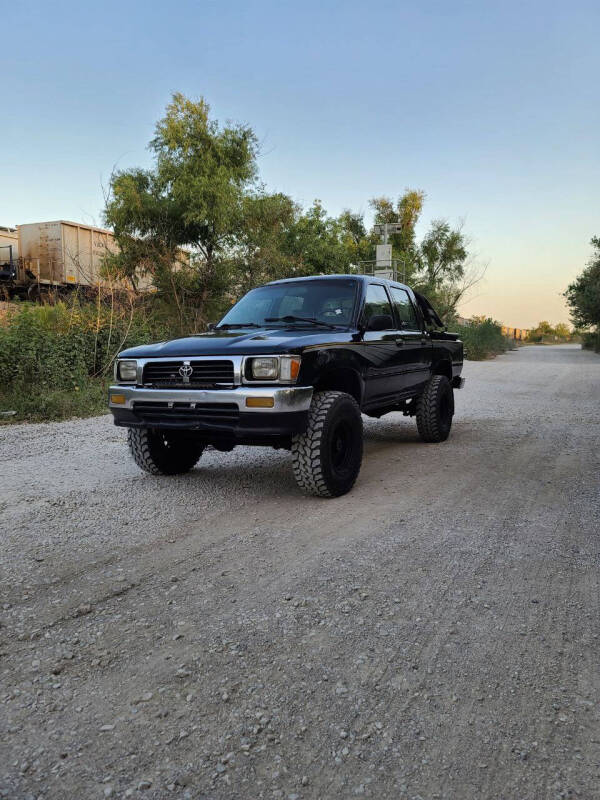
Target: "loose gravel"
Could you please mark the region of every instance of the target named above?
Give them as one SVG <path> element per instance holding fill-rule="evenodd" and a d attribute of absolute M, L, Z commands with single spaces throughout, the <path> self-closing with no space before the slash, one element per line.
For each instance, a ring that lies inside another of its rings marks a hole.
<path fill-rule="evenodd" d="M 353 493 L 333 501 L 302 497 L 294 484 L 289 453 L 239 447 L 230 454 L 207 451 L 191 474 L 166 479 L 140 473 L 126 451 L 125 435 L 108 416 L 65 423 L 0 427 L 0 605 L 0 796 L 3 800 L 117 798 L 177 799 L 272 798 L 539 799 L 600 796 L 599 548 L 600 518 L 600 357 L 571 346 L 519 349 L 490 362 L 467 363 L 451 438 L 440 446 L 419 443 L 414 421 L 396 414 L 365 422 L 365 460 Z"/>

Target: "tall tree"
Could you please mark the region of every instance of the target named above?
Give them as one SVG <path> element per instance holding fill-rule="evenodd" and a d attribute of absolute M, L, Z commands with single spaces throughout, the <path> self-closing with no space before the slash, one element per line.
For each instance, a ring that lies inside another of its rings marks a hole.
<path fill-rule="evenodd" d="M 592 256 L 586 267 L 574 282 L 570 284 L 564 294 L 571 312 L 572 320 L 576 327 L 584 328 L 595 327 L 600 332 L 600 236 L 591 238 L 591 243 L 593 250 Z"/>
<path fill-rule="evenodd" d="M 299 213 L 293 224 L 288 231 L 282 246 L 285 253 L 297 260 L 296 272 L 301 275 L 311 275 L 325 273 L 343 273 L 348 271 L 348 254 L 343 242 L 342 229 L 338 220 L 328 216 L 320 200 L 316 200 L 306 211 Z"/>
<path fill-rule="evenodd" d="M 378 237 L 371 233 L 367 232 L 363 214 L 346 209 L 340 215 L 337 220 L 341 240 L 346 251 L 349 268 L 356 268 L 360 261 L 373 260 L 375 253 L 375 247 Z"/>
<path fill-rule="evenodd" d="M 421 279 L 434 290 L 444 282 L 454 282 L 463 277 L 466 260 L 468 256 L 467 245 L 463 234 L 460 228 L 452 229 L 447 221 L 438 219 L 433 221 L 429 230 L 423 239 L 419 247 Z"/>
<path fill-rule="evenodd" d="M 106 224 L 113 228 L 120 252 L 113 260 L 113 267 L 133 278 L 140 268 L 150 273 L 158 289 L 169 295 L 180 307 L 190 295 L 202 318 L 207 301 L 224 283 L 222 272 L 228 265 L 228 254 L 245 231 L 246 198 L 256 187 L 257 140 L 249 126 L 237 124 L 220 125 L 209 117 L 209 107 L 204 100 L 194 102 L 176 93 L 158 124 L 149 147 L 155 158 L 154 168 L 148 170 L 132 169 L 113 173 L 104 214 Z M 182 252 L 183 247 L 190 251 L 189 257 Z"/>
<path fill-rule="evenodd" d="M 299 207 L 287 195 L 281 194 L 268 195 L 262 190 L 245 197 L 243 210 L 244 226 L 235 248 L 231 251 L 231 263 L 234 268 L 232 274 L 231 289 L 236 296 L 240 296 L 251 288 L 271 280 L 293 275 L 298 267 L 298 259 L 295 253 L 284 251 L 285 243 L 301 211 Z"/>

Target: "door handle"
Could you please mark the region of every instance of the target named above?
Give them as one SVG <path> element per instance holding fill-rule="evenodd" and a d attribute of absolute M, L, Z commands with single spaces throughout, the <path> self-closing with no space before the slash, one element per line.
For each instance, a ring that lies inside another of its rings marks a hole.
<path fill-rule="evenodd" d="M 397 346 L 399 347 L 404 345 L 404 339 L 401 337 L 396 337 L 395 340 Z"/>

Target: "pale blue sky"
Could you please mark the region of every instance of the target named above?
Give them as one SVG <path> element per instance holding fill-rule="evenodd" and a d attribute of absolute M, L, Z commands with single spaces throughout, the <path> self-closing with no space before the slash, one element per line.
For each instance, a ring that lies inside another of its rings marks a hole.
<path fill-rule="evenodd" d="M 216 118 L 244 121 L 254 128 L 262 143 L 261 174 L 270 189 L 284 191 L 306 205 L 318 196 L 332 215 L 347 207 L 368 212 L 368 199 L 377 194 L 399 195 L 405 187 L 422 188 L 428 194 L 422 228 L 433 218 L 463 219 L 476 250 L 489 265 L 486 279 L 462 312 L 492 314 L 509 325 L 528 326 L 545 317 L 558 322 L 568 318 L 559 292 L 587 261 L 590 236 L 600 233 L 600 2 L 469 2 L 302 2 L 131 2 L 80 3 L 20 1 L 0 4 L 3 36 L 2 124 L 0 128 L 0 225 L 61 218 L 101 222 L 102 189 L 113 167 L 149 164 L 146 144 L 173 91 L 207 99 Z"/>

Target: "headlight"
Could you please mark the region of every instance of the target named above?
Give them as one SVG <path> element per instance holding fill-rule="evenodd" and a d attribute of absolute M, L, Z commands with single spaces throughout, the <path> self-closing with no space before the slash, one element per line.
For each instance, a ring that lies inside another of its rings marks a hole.
<path fill-rule="evenodd" d="M 246 380 L 250 380 L 286 383 L 295 383 L 299 373 L 301 360 L 299 356 L 292 356 L 285 355 L 281 356 L 257 357 L 247 358 L 245 372 Z"/>
<path fill-rule="evenodd" d="M 251 363 L 252 377 L 258 380 L 276 380 L 279 375 L 279 365 L 277 357 L 270 357 L 262 358 L 253 358 Z"/>
<path fill-rule="evenodd" d="M 120 360 L 117 364 L 116 376 L 118 380 L 125 382 L 135 382 L 137 377 L 137 362 L 134 360 Z"/>

